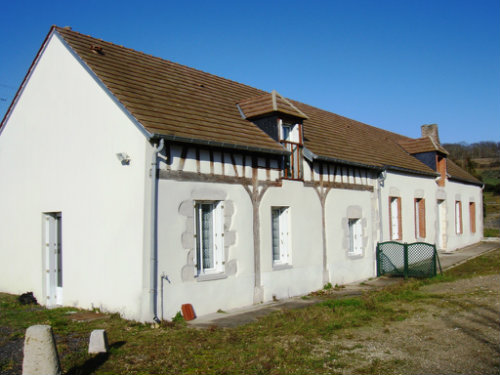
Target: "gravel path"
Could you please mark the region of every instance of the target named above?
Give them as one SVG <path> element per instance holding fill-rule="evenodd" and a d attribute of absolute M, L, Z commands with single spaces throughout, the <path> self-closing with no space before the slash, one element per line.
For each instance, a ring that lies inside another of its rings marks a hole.
<path fill-rule="evenodd" d="M 500 369 L 500 275 L 492 275 L 433 285 L 424 288 L 421 290 L 438 296 L 435 300 L 420 302 L 410 318 L 400 322 L 395 322 L 383 327 L 368 327 L 354 330 L 350 330 L 348 334 L 341 333 L 328 345 L 341 349 L 341 357 L 329 364 L 333 370 L 341 370 L 343 365 L 347 364 L 345 374 L 359 373 L 402 374 L 498 374 Z"/>

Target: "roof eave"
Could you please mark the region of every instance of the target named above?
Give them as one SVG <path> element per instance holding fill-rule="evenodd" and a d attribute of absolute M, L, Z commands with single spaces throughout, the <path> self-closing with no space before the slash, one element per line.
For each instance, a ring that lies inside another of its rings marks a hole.
<path fill-rule="evenodd" d="M 285 149 L 281 150 L 275 149 L 270 149 L 262 147 L 242 145 L 235 144 L 224 142 L 191 138 L 173 135 L 167 135 L 159 133 L 154 133 L 150 140 L 158 139 L 162 138 L 168 141 L 206 146 L 244 151 L 251 152 L 256 152 L 266 154 L 279 155 L 281 156 L 286 155 L 290 155 L 289 151 Z"/>
<path fill-rule="evenodd" d="M 303 147 L 303 156 L 311 162 L 315 160 L 329 162 L 346 165 L 357 167 L 379 171 L 383 171 L 383 168 L 379 166 L 371 165 L 358 162 L 351 161 L 330 157 L 319 155 L 314 154 L 312 151 L 305 147 Z"/>
<path fill-rule="evenodd" d="M 400 167 L 389 165 L 384 165 L 383 169 L 386 170 L 390 171 L 390 170 L 394 171 L 399 172 L 410 174 L 426 176 L 435 178 L 440 176 L 440 174 L 433 172 L 428 172 L 415 170 L 407 168 Z"/>
<path fill-rule="evenodd" d="M 457 181 L 457 182 L 469 184 L 483 187 L 484 185 L 484 183 L 478 180 L 479 181 L 474 181 L 454 176 L 448 176 L 448 179 L 452 181 Z"/>

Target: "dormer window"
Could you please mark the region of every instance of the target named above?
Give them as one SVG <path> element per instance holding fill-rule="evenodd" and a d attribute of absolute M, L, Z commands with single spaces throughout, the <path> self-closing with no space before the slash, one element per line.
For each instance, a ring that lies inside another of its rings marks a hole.
<path fill-rule="evenodd" d="M 291 138 L 292 126 L 292 125 L 287 124 L 283 124 L 282 127 L 282 140 L 287 141 L 291 141 L 290 136 Z"/>
<path fill-rule="evenodd" d="M 283 173 L 282 177 L 286 179 L 298 180 L 302 179 L 302 164 L 301 153 L 302 139 L 301 132 L 302 134 L 301 124 L 294 124 L 288 123 L 280 119 L 277 124 L 280 128 L 280 143 L 291 153 L 289 156 L 285 156 L 283 162 Z"/>
<path fill-rule="evenodd" d="M 302 123 L 309 117 L 299 109 L 291 102 L 275 91 L 270 92 L 259 96 L 240 101 L 237 105 L 238 110 L 243 118 L 252 122 L 256 125 L 274 140 L 281 143 L 285 149 L 289 151 L 291 155 L 283 157 L 282 174 L 282 178 L 287 179 L 298 180 L 302 180 L 302 157 L 301 149 L 303 145 L 302 134 Z"/>

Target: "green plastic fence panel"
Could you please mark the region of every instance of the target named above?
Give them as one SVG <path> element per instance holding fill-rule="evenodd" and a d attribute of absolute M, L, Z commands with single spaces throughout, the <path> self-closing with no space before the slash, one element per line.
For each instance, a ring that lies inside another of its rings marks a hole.
<path fill-rule="evenodd" d="M 437 273 L 437 264 L 439 261 L 435 245 L 423 242 L 418 242 L 409 244 L 390 241 L 388 242 L 378 243 L 376 252 L 377 266 L 377 275 L 380 276 L 386 274 L 397 276 L 422 278 L 435 276 Z"/>

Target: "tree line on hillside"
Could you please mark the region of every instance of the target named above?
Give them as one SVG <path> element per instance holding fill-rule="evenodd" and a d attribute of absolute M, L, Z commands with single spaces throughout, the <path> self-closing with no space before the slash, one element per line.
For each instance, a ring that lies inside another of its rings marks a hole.
<path fill-rule="evenodd" d="M 443 147 L 451 154 L 448 156 L 454 160 L 463 160 L 468 157 L 472 159 L 481 158 L 495 158 L 500 159 L 500 142 L 483 141 L 475 143 L 469 144 L 464 142 L 458 143 L 451 143 L 443 144 Z"/>
<path fill-rule="evenodd" d="M 458 165 L 477 178 L 483 181 L 482 174 L 478 170 L 478 165 L 472 159 L 486 158 L 495 159 L 486 165 L 481 165 L 489 169 L 495 169 L 500 167 L 500 142 L 485 141 L 471 144 L 463 143 L 453 143 L 443 144 L 443 146 L 449 153 L 448 157 L 454 161 Z M 490 191 L 496 194 L 500 194 L 500 183 L 491 183 L 485 182 L 485 191 Z"/>

